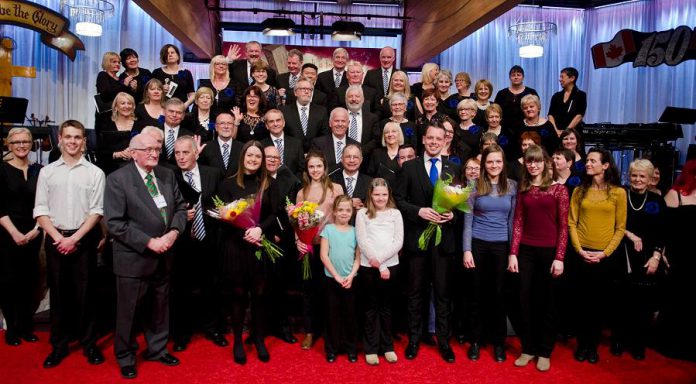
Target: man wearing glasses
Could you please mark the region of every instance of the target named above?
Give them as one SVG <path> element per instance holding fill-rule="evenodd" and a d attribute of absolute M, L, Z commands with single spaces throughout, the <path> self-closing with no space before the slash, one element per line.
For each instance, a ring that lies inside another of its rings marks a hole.
<path fill-rule="evenodd" d="M 114 172 L 107 178 L 105 196 L 106 203 L 104 211 L 108 231 L 114 239 L 113 250 L 113 262 L 117 285 L 117 303 L 116 326 L 114 338 L 114 351 L 124 378 L 135 378 L 137 374 L 135 363 L 138 346 L 135 339 L 135 316 L 147 293 L 151 296 L 150 320 L 144 327 L 147 346 L 146 359 L 157 361 L 168 366 L 179 365 L 179 360 L 168 353 L 166 346 L 169 335 L 169 278 L 172 260 L 171 249 L 178 236 L 186 227 L 187 214 L 185 201 L 180 193 L 172 169 L 157 165 L 162 146 L 151 135 L 139 134 L 132 138 L 129 147 L 134 161 Z"/>
<path fill-rule="evenodd" d="M 327 111 L 324 107 L 310 102 L 314 88 L 311 82 L 306 79 L 302 79 L 297 84 L 294 93 L 297 100 L 293 103 L 284 105 L 280 109 L 286 121 L 285 132 L 289 135 L 301 140 L 303 144 L 304 153 L 309 150 L 312 139 L 329 133 L 327 119 Z"/>
<path fill-rule="evenodd" d="M 236 135 L 237 131 L 237 125 L 234 118 L 230 112 L 223 112 L 217 115 L 215 123 L 216 139 L 206 144 L 200 153 L 198 164 L 213 167 L 220 169 L 225 177 L 233 176 L 237 172 L 240 154 L 243 143 L 233 139 Z"/>

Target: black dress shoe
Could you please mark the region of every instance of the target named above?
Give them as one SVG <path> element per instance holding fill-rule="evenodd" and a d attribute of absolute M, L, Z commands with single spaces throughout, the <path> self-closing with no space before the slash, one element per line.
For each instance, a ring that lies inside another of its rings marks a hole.
<path fill-rule="evenodd" d="M 444 361 L 448 363 L 454 363 L 455 361 L 455 357 L 454 353 L 449 344 L 445 343 L 438 345 L 439 352 Z"/>
<path fill-rule="evenodd" d="M 298 341 L 290 331 L 288 327 L 282 327 L 280 331 L 278 332 L 277 337 L 281 340 L 287 343 L 292 344 L 297 343 L 297 340 Z"/>
<path fill-rule="evenodd" d="M 157 361 L 165 365 L 170 366 L 176 366 L 180 364 L 180 360 L 174 356 L 170 354 L 165 352 L 161 357 L 152 359 L 146 359 L 152 361 Z"/>
<path fill-rule="evenodd" d="M 575 360 L 576 360 L 579 362 L 583 362 L 587 360 L 588 351 L 585 349 L 579 349 L 575 352 L 574 356 Z"/>
<path fill-rule="evenodd" d="M 587 356 L 587 361 L 592 364 L 596 364 L 599 360 L 599 355 L 596 349 L 588 351 Z"/>
<path fill-rule="evenodd" d="M 7 345 L 12 346 L 17 346 L 21 345 L 21 339 L 13 333 L 7 332 L 5 334 L 5 341 Z"/>
<path fill-rule="evenodd" d="M 349 353 L 347 354 L 349 362 L 353 363 L 357 362 L 358 358 L 357 353 L 353 352 L 354 353 Z"/>
<path fill-rule="evenodd" d="M 128 366 L 124 366 L 120 368 L 121 374 L 121 376 L 125 379 L 133 379 L 137 377 L 137 370 L 135 366 L 136 365 L 130 365 Z"/>
<path fill-rule="evenodd" d="M 221 347 L 225 347 L 229 345 L 228 341 L 225 337 L 224 334 L 217 332 L 208 332 L 205 334 L 205 338 L 211 341 L 217 346 Z"/>
<path fill-rule="evenodd" d="M 67 355 L 67 351 L 60 351 L 56 349 L 52 349 L 54 350 L 48 355 L 43 364 L 44 368 L 52 368 L 59 365 L 62 361 Z"/>
<path fill-rule="evenodd" d="M 328 352 L 326 354 L 326 361 L 329 363 L 334 363 L 336 360 L 336 354 Z"/>
<path fill-rule="evenodd" d="M 257 341 L 255 345 L 257 350 L 257 355 L 260 361 L 265 363 L 266 362 L 270 361 L 270 355 L 262 339 L 261 341 Z"/>
<path fill-rule="evenodd" d="M 506 356 L 505 347 L 500 345 L 496 345 L 495 347 L 494 345 L 494 360 L 497 362 L 503 362 L 506 360 Z"/>
<path fill-rule="evenodd" d="M 240 339 L 240 341 L 235 340 L 235 342 L 233 348 L 233 358 L 234 362 L 241 365 L 245 364 L 247 360 L 245 350 L 244 352 L 244 347 Z"/>
<path fill-rule="evenodd" d="M 85 348 L 83 354 L 87 357 L 87 361 L 89 364 L 96 365 L 102 364 L 105 360 L 103 355 L 101 351 L 95 346 L 90 346 Z"/>
<path fill-rule="evenodd" d="M 466 340 L 466 336 L 464 335 L 458 335 L 457 334 L 456 339 L 459 344 L 465 344 Z"/>
<path fill-rule="evenodd" d="M 478 343 L 475 342 L 470 344 L 467 354 L 467 357 L 471 360 L 475 361 L 479 359 L 480 355 L 480 347 Z"/>
<path fill-rule="evenodd" d="M 404 354 L 406 359 L 411 360 L 415 359 L 417 357 L 419 346 L 419 344 L 415 342 L 409 342 L 406 349 Z"/>
<path fill-rule="evenodd" d="M 623 346 L 618 342 L 611 342 L 610 347 L 610 353 L 614 356 L 621 356 L 623 353 Z"/>
<path fill-rule="evenodd" d="M 33 333 L 29 332 L 21 335 L 21 337 L 24 341 L 32 343 L 34 342 L 38 342 L 39 340 L 39 338 Z"/>
<path fill-rule="evenodd" d="M 636 360 L 641 361 L 645 359 L 645 348 L 643 347 L 637 347 L 632 350 L 632 357 Z"/>
<path fill-rule="evenodd" d="M 437 346 L 437 343 L 433 334 L 429 333 L 427 333 L 422 336 L 421 342 L 426 345 L 431 346 Z"/>

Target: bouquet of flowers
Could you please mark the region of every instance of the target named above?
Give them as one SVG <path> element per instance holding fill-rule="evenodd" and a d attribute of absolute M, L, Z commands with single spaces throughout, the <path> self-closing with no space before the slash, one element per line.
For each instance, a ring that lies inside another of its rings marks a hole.
<path fill-rule="evenodd" d="M 440 214 L 457 210 L 469 213 L 471 209 L 468 203 L 468 199 L 473 187 L 470 185 L 463 187 L 460 185 L 451 185 L 452 181 L 451 175 L 448 179 L 442 180 L 438 180 L 434 188 L 432 208 Z M 433 235 L 435 235 L 435 246 L 439 245 L 441 241 L 441 224 L 437 224 L 430 222 L 419 238 L 418 241 L 418 246 L 420 250 L 426 250 Z"/>
<path fill-rule="evenodd" d="M 313 253 L 312 243 L 318 232 L 325 216 L 323 212 L 317 208 L 319 204 L 307 201 L 304 201 L 294 204 L 286 197 L 286 209 L 290 222 L 294 228 L 299 240 L 308 245 L 308 249 L 307 253 L 301 254 L 300 258 L 303 264 L 303 279 L 308 280 L 311 276 L 311 269 L 309 261 L 309 253 Z"/>
<path fill-rule="evenodd" d="M 244 230 L 258 226 L 259 222 L 261 207 L 261 198 L 256 199 L 254 195 L 247 196 L 249 197 L 239 199 L 229 203 L 224 203 L 217 195 L 213 199 L 216 208 L 205 212 L 210 216 L 222 221 L 232 224 L 236 227 Z M 255 252 L 257 259 L 261 260 L 263 249 L 272 263 L 283 254 L 282 249 L 262 235 L 261 240 L 260 249 Z"/>

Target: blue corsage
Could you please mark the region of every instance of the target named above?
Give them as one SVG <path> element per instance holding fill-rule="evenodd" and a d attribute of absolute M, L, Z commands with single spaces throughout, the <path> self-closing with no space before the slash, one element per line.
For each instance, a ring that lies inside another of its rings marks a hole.
<path fill-rule="evenodd" d="M 647 214 L 654 215 L 658 214 L 660 210 L 659 205 L 657 202 L 651 201 L 652 202 L 647 202 L 645 206 L 645 211 Z"/>

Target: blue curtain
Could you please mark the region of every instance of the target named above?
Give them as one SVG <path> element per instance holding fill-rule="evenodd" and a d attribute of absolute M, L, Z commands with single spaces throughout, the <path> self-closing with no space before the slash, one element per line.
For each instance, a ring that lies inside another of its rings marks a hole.
<path fill-rule="evenodd" d="M 543 105 L 548 107 L 552 94 L 561 89 L 557 80 L 562 67 L 575 66 L 580 72 L 578 87 L 588 93 L 588 106 L 585 122 L 640 123 L 656 122 L 665 108 L 669 106 L 696 108 L 696 61 L 686 61 L 674 67 L 666 66 L 633 68 L 631 63 L 608 69 L 594 69 L 590 52 L 592 45 L 602 42 L 610 41 L 619 30 L 627 28 L 645 32 L 667 30 L 681 25 L 696 26 L 696 2 L 687 0 L 648 0 L 588 10 L 556 9 L 525 7 L 516 7 L 458 43 L 439 56 L 441 67 L 449 69 L 454 73 L 461 71 L 468 71 L 474 81 L 483 77 L 491 80 L 497 90 L 509 86 L 508 71 L 513 64 L 521 64 L 526 72 L 525 84 L 534 88 L 539 92 Z M 517 44 L 507 35 L 508 26 L 517 21 L 529 21 L 533 19 L 556 22 L 559 31 L 546 44 L 544 57 L 536 59 L 520 59 L 517 54 Z M 689 143 L 694 143 L 695 126 L 685 125 L 684 130 L 685 138 L 677 142 L 677 146 L 682 152 L 682 162 Z"/>

